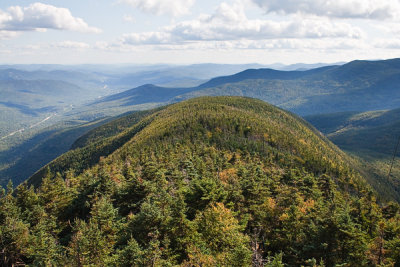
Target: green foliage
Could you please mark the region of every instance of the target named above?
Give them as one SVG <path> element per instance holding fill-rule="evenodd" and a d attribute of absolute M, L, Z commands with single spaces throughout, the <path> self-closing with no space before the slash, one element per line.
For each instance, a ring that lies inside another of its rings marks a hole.
<path fill-rule="evenodd" d="M 223 266 L 248 266 L 251 258 L 251 251 L 249 247 L 249 237 L 240 232 L 243 230 L 237 219 L 233 216 L 232 212 L 221 203 L 216 203 L 215 205 L 211 206 L 196 216 L 194 223 L 198 233 L 198 237 L 195 237 L 190 250 L 199 251 L 204 254 L 209 255 L 213 258 L 213 261 Z M 200 256 L 192 255 L 194 257 L 199 257 Z"/>
<path fill-rule="evenodd" d="M 286 112 L 257 100 L 235 97 L 206 97 L 183 102 L 155 111 L 133 125 L 124 124 L 121 117 L 123 132 L 102 140 L 100 136 L 108 126 L 98 130 L 93 142 L 58 158 L 34 178 L 35 188 L 21 185 L 13 196 L 11 187 L 0 199 L 0 228 L 5 234 L 1 236 L 7 257 L 0 263 L 19 262 L 29 264 L 87 266 L 219 266 L 301 266 L 365 266 L 398 264 L 399 231 L 400 225 L 398 205 L 393 203 L 382 208 L 378 206 L 371 190 L 360 175 L 351 167 L 352 160 L 302 120 Z M 12 233 L 8 230 L 11 224 L 18 228 Z"/>
<path fill-rule="evenodd" d="M 21 213 L 20 209 L 17 205 L 15 198 L 13 196 L 12 183 L 9 183 L 6 195 L 0 199 L 0 242 L 1 246 L 0 255 L 0 261 L 2 265 L 11 266 L 22 263 L 27 260 L 29 245 L 29 225 L 21 219 Z"/>
<path fill-rule="evenodd" d="M 282 253 L 280 253 L 272 257 L 268 257 L 267 259 L 267 263 L 263 266 L 270 267 L 283 267 L 285 266 L 282 261 Z"/>

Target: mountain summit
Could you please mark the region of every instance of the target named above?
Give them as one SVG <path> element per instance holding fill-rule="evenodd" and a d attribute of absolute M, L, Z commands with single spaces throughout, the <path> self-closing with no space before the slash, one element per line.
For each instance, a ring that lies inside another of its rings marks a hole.
<path fill-rule="evenodd" d="M 343 264 L 359 266 L 398 262 L 399 224 L 398 206 L 394 205 L 381 209 L 376 203 L 374 195 L 358 173 L 351 168 L 351 159 L 303 120 L 289 113 L 259 100 L 237 97 L 204 97 L 186 101 L 155 110 L 129 115 L 93 130 L 76 142 L 74 149 L 58 158 L 32 177 L 28 182 L 36 185 L 37 189 L 22 184 L 14 195 L 10 187 L 0 204 L 0 228 L 3 247 L 2 254 L 9 264 L 19 263 L 81 266 L 86 265 L 103 266 L 250 266 L 277 266 L 290 265 L 333 266 Z"/>

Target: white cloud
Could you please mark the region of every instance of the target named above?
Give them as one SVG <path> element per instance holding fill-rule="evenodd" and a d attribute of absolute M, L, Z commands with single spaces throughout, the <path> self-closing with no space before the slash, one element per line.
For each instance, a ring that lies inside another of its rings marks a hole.
<path fill-rule="evenodd" d="M 103 41 L 99 41 L 95 43 L 94 48 L 101 50 L 111 50 L 109 49 L 111 44 L 107 42 Z"/>
<path fill-rule="evenodd" d="M 85 49 L 90 48 L 90 45 L 86 43 L 82 42 L 70 41 L 62 41 L 64 42 L 60 42 L 52 44 L 51 46 L 57 48 L 75 49 Z"/>
<path fill-rule="evenodd" d="M 180 22 L 163 28 L 159 31 L 127 34 L 123 36 L 120 41 L 124 45 L 167 44 L 181 44 L 186 42 L 209 41 L 256 40 L 291 38 L 361 38 L 363 33 L 360 29 L 349 24 L 340 22 L 333 22 L 326 18 L 304 18 L 300 16 L 290 16 L 291 20 L 285 21 L 259 20 L 261 19 L 254 20 L 248 19 L 244 11 L 244 6 L 238 3 L 232 5 L 223 2 L 212 15 L 202 15 L 194 20 Z"/>
<path fill-rule="evenodd" d="M 180 51 L 185 50 L 194 50 L 198 51 L 205 50 L 219 51 L 224 50 L 228 51 L 243 50 L 288 51 L 305 51 L 310 52 L 318 50 L 319 51 L 351 51 L 355 49 L 359 50 L 362 49 L 369 49 L 372 47 L 366 43 L 359 40 L 352 40 L 339 38 L 333 42 L 331 39 L 284 39 L 262 40 L 238 40 L 226 41 L 204 42 L 194 42 L 182 44 L 171 44 L 154 47 L 154 49 L 163 50 L 176 50 Z M 120 50 L 129 50 L 128 46 Z"/>
<path fill-rule="evenodd" d="M 375 29 L 375 31 L 382 35 L 385 35 L 395 37 L 397 36 L 398 38 L 400 35 L 400 31 L 399 24 L 398 22 L 394 22 L 392 21 L 388 22 L 384 21 L 386 22 L 374 23 L 372 23 L 367 26 L 371 29 Z"/>
<path fill-rule="evenodd" d="M 273 12 L 287 14 L 293 14 L 297 13 L 304 14 L 310 14 L 320 16 L 343 18 L 351 18 L 374 19 L 382 20 L 386 19 L 395 18 L 400 14 L 400 2 L 396 0 L 319 0 L 251 0 L 267 12 Z"/>
<path fill-rule="evenodd" d="M 83 19 L 72 16 L 70 10 L 66 8 L 60 8 L 50 5 L 39 3 L 34 3 L 26 7 L 14 6 L 8 8 L 7 12 L 0 10 L 0 30 L 7 31 L 34 31 L 50 29 L 63 30 L 92 33 L 98 33 L 102 31 L 97 28 L 89 26 Z"/>
<path fill-rule="evenodd" d="M 188 14 L 191 8 L 195 2 L 195 0 L 120 0 L 119 2 L 128 4 L 144 12 L 156 15 L 164 15 L 179 16 L 183 15 Z"/>
<path fill-rule="evenodd" d="M 130 45 L 143 44 L 166 44 L 171 42 L 172 35 L 170 33 L 164 32 L 146 32 L 144 33 L 138 33 L 126 34 L 122 36 L 121 41 L 124 44 Z"/>
<path fill-rule="evenodd" d="M 29 44 L 21 46 L 16 46 L 15 49 L 19 49 L 20 51 L 24 50 L 35 51 L 35 53 L 48 51 L 52 49 L 64 49 L 69 50 L 67 49 L 74 50 L 83 50 L 91 48 L 92 46 L 84 42 L 80 42 L 67 40 L 65 41 L 49 43 L 43 43 Z"/>

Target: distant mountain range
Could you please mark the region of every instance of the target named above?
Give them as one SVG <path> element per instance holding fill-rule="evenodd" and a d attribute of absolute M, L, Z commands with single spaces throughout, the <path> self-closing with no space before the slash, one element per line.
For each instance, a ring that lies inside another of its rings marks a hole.
<path fill-rule="evenodd" d="M 212 96 L 225 95 L 237 95 L 258 98 L 301 115 L 306 115 L 356 110 L 363 111 L 396 108 L 400 106 L 400 59 L 379 61 L 355 61 L 339 66 L 329 66 L 303 71 L 281 71 L 270 69 L 249 69 L 233 75 L 214 78 L 196 87 L 178 88 L 167 88 L 148 84 L 124 92 L 119 94 L 106 97 L 93 104 L 94 109 L 98 103 L 103 108 L 120 106 L 131 106 L 147 104 L 155 104 L 162 105 L 175 102 L 194 97 L 208 95 Z"/>

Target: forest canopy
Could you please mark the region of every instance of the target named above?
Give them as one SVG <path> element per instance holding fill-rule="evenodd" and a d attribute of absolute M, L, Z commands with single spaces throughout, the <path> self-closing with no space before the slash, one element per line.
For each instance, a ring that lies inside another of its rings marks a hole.
<path fill-rule="evenodd" d="M 0 264 L 4 266 L 23 265 L 44 266 L 303 266 L 394 266 L 400 263 L 400 206 L 394 203 L 378 204 L 374 192 L 359 173 L 352 168 L 352 160 L 318 132 L 298 117 L 259 100 L 237 97 L 203 97 L 168 106 L 145 114 L 139 119 L 125 118 L 133 123 L 125 125 L 123 117 L 118 121 L 125 127 L 111 136 L 107 132 L 107 125 L 93 130 L 82 146 L 78 146 L 49 164 L 27 182 L 13 189 L 12 184 L 0 192 Z"/>

